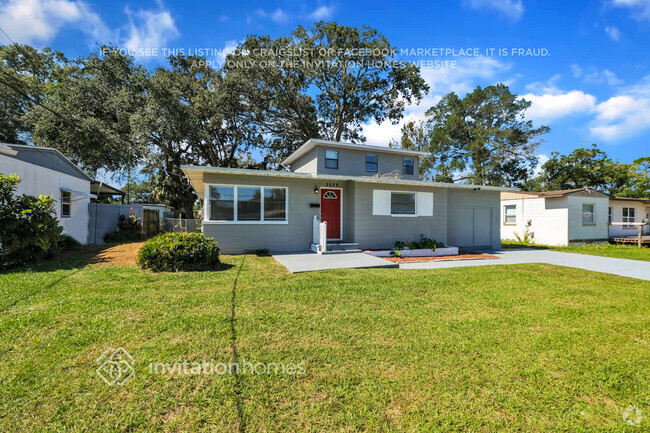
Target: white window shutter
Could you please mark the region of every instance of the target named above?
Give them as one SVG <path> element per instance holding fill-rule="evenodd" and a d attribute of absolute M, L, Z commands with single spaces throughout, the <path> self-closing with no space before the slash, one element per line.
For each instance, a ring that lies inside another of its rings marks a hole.
<path fill-rule="evenodd" d="M 433 193 L 427 192 L 417 192 L 417 212 L 418 216 L 433 216 L 433 203 L 434 199 L 433 197 Z"/>
<path fill-rule="evenodd" d="M 391 195 L 390 191 L 384 190 L 373 190 L 373 215 L 390 215 L 391 209 Z"/>

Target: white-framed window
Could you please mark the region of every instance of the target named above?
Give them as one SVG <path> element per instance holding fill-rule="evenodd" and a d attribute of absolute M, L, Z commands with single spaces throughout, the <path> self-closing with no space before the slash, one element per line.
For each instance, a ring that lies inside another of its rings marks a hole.
<path fill-rule="evenodd" d="M 608 223 L 611 223 L 612 221 L 612 208 L 610 205 L 608 208 Z"/>
<path fill-rule="evenodd" d="M 504 208 L 504 224 L 515 225 L 516 223 L 516 205 L 505 205 Z"/>
<path fill-rule="evenodd" d="M 239 185 L 207 185 L 207 197 L 205 222 L 234 223 L 286 223 L 288 219 L 288 187 L 274 187 Z"/>
<path fill-rule="evenodd" d="M 403 174 L 408 175 L 413 175 L 414 171 L 414 159 L 412 158 L 404 158 L 403 161 Z"/>
<path fill-rule="evenodd" d="M 635 208 L 629 207 L 623 207 L 622 210 L 622 222 L 632 223 L 636 222 L 635 213 Z M 623 228 L 627 229 L 634 228 L 634 226 L 630 225 L 624 225 Z"/>
<path fill-rule="evenodd" d="M 586 203 L 582 205 L 582 224 L 585 225 L 594 225 L 595 223 L 595 205 L 593 204 L 588 204 Z"/>
<path fill-rule="evenodd" d="M 338 151 L 334 150 L 326 150 L 325 153 L 325 168 L 332 169 L 338 169 Z"/>
<path fill-rule="evenodd" d="M 416 215 L 416 193 L 412 192 L 391 192 L 391 215 Z"/>
<path fill-rule="evenodd" d="M 71 217 L 71 194 L 69 191 L 61 190 L 61 217 L 63 218 L 67 218 Z"/>
<path fill-rule="evenodd" d="M 378 170 L 378 156 L 375 154 L 366 154 L 366 159 L 365 166 L 366 172 L 375 172 L 375 174 Z"/>

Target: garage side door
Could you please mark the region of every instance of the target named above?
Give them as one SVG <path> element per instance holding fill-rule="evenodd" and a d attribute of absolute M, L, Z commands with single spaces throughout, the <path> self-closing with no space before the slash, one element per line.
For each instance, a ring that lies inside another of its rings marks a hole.
<path fill-rule="evenodd" d="M 492 220 L 493 216 L 491 207 L 458 207 L 450 209 L 450 216 L 448 224 L 448 244 L 452 246 L 469 247 L 473 246 L 478 247 L 488 247 L 492 245 Z"/>

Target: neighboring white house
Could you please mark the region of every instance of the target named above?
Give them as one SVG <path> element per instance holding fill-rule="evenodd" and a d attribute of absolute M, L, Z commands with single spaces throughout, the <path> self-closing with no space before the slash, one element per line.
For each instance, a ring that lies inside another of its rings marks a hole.
<path fill-rule="evenodd" d="M 0 173 L 6 175 L 17 174 L 21 180 L 17 188 L 16 194 L 41 195 L 49 195 L 55 199 L 56 216 L 65 233 L 69 235 L 82 244 L 86 244 L 88 237 L 89 214 L 88 207 L 91 198 L 90 189 L 91 178 L 56 149 L 33 146 L 10 144 L 0 144 Z"/>
<path fill-rule="evenodd" d="M 632 223 L 647 222 L 650 215 L 650 199 L 644 199 L 626 198 L 620 197 L 615 197 L 609 199 L 609 222 L 627 222 Z M 638 231 L 637 227 L 630 225 L 609 225 L 609 237 L 615 237 L 638 236 Z M 647 223 L 643 228 L 643 234 L 650 234 L 650 227 Z"/>
<path fill-rule="evenodd" d="M 589 188 L 544 192 L 501 192 L 501 240 L 517 240 L 517 235 L 522 238 L 526 230 L 533 237 L 532 241 L 539 244 L 554 245 L 567 245 L 575 243 L 608 241 L 608 218 L 609 196 Z"/>

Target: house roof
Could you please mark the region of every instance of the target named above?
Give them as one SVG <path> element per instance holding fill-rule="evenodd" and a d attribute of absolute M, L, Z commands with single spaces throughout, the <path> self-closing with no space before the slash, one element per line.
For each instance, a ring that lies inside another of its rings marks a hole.
<path fill-rule="evenodd" d="M 517 199 L 547 198 L 562 197 L 576 194 L 584 196 L 587 195 L 604 198 L 608 198 L 609 196 L 592 188 L 577 188 L 575 189 L 571 189 L 540 192 L 522 191 L 506 192 L 502 193 L 502 200 Z"/>
<path fill-rule="evenodd" d="M 180 167 L 189 179 L 198 196 L 203 199 L 204 191 L 203 173 L 213 173 L 230 174 L 254 176 L 265 176 L 298 179 L 332 180 L 394 185 L 407 185 L 463 189 L 476 190 L 503 191 L 517 191 L 513 188 L 490 186 L 421 181 L 386 178 L 364 177 L 360 176 L 322 175 L 307 173 L 300 173 L 285 171 L 279 171 L 215 167 L 184 165 Z"/>
<path fill-rule="evenodd" d="M 619 201 L 633 202 L 637 202 L 645 204 L 650 204 L 650 199 L 637 198 L 625 197 L 612 197 L 609 199 Z"/>
<path fill-rule="evenodd" d="M 49 169 L 76 177 L 85 180 L 92 181 L 92 178 L 84 172 L 60 152 L 52 148 L 26 145 L 0 143 L 3 149 L 7 148 L 18 153 L 13 155 L 9 154 L 9 156 L 18 160 Z M 7 151 L 1 153 L 7 156 Z"/>
<path fill-rule="evenodd" d="M 371 145 L 351 143 L 333 141 L 318 139 L 310 139 L 301 146 L 281 163 L 281 164 L 286 166 L 292 163 L 318 145 L 324 145 L 332 147 L 370 151 L 394 153 L 397 154 L 417 156 L 430 156 L 430 153 L 426 152 L 415 151 L 393 148 L 382 146 Z"/>

